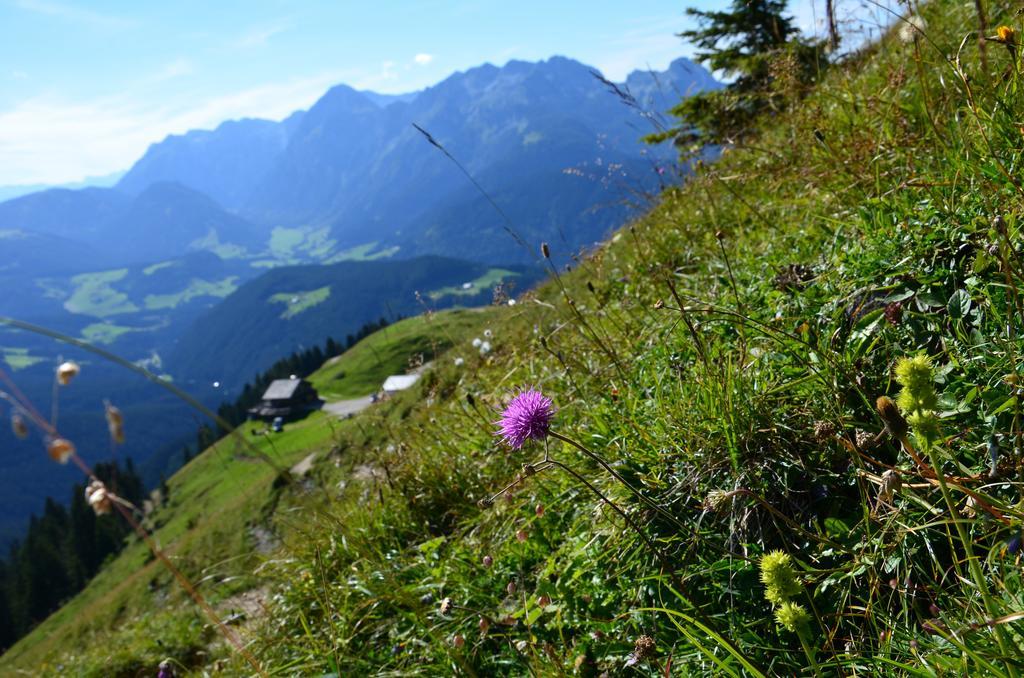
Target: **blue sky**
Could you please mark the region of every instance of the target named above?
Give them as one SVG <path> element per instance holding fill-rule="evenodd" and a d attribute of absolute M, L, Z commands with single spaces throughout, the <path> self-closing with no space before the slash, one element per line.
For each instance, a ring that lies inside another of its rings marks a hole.
<path fill-rule="evenodd" d="M 308 2 L 211 0 L 140 1 L 0 0 L 0 185 L 66 182 L 126 169 L 153 141 L 194 128 L 211 128 L 226 119 L 248 116 L 277 119 L 312 104 L 330 85 L 340 83 L 391 94 L 430 86 L 452 73 L 489 61 L 500 65 L 511 59 L 538 60 L 560 53 L 597 67 L 614 80 L 637 68 L 663 69 L 673 58 L 692 52 L 675 34 L 689 26 L 683 7 L 717 8 L 727 3 L 708 0 L 567 1 L 509 0 L 377 0 Z M 811 0 L 791 3 L 802 27 L 813 28 Z"/>

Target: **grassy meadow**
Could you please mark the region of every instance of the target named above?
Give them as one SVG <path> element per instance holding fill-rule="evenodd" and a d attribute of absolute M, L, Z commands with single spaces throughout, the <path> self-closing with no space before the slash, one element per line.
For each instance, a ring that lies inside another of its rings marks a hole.
<path fill-rule="evenodd" d="M 155 539 L 232 628 L 245 652 L 236 652 L 139 544 L 131 545 L 83 592 L 0 659 L 0 672 L 137 675 L 170 657 L 180 673 L 240 675 L 1018 675 L 1024 672 L 1024 592 L 1021 585 L 1024 318 L 1022 244 L 1024 129 L 1018 39 L 1024 29 L 1008 3 L 987 5 L 989 25 L 1008 24 L 1016 34 L 978 43 L 975 5 L 938 0 L 920 7 L 919 30 L 900 20 L 883 40 L 833 66 L 816 89 L 765 118 L 760 137 L 725 152 L 594 252 L 508 306 L 408 320 L 374 335 L 311 378 L 332 397 L 353 397 L 430 345 L 439 356 L 414 389 L 346 421 L 316 415 L 278 437 L 248 436 L 282 469 L 316 453 L 308 474 L 283 474 L 225 439 L 172 477 L 168 504 L 152 514 Z M 512 450 L 493 434 L 503 406 L 525 386 L 543 391 L 557 409 L 548 436 Z M 246 593 L 260 602 L 235 615 Z M 452 327 L 436 331 L 430 322 L 444 316 Z M 485 336 L 492 350 L 483 352 L 470 341 Z"/>

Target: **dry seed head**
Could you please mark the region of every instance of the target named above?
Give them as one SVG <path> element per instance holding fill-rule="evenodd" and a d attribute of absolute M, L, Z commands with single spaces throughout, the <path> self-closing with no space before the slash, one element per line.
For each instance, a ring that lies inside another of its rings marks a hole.
<path fill-rule="evenodd" d="M 97 516 L 109 514 L 112 508 L 112 500 L 104 484 L 96 478 L 90 482 L 85 491 L 86 500 Z"/>
<path fill-rule="evenodd" d="M 118 444 L 123 444 L 125 440 L 124 431 L 124 418 L 122 413 L 119 409 L 108 402 L 105 405 L 105 414 L 111 439 Z"/>
<path fill-rule="evenodd" d="M 548 245 L 546 242 L 541 244 L 541 250 L 542 254 L 545 259 L 550 259 L 550 250 Z"/>
<path fill-rule="evenodd" d="M 56 438 L 50 440 L 47 445 L 47 449 L 51 459 L 59 463 L 64 464 L 74 455 L 76 450 L 74 444 L 67 440 L 62 438 Z"/>
<path fill-rule="evenodd" d="M 68 385 L 72 379 L 80 373 L 81 369 L 79 365 L 72 361 L 66 361 L 58 366 L 56 373 L 57 380 L 62 385 Z"/>
<path fill-rule="evenodd" d="M 15 413 L 11 415 L 11 426 L 13 434 L 20 439 L 25 439 L 29 434 L 29 430 L 24 418 L 19 414 Z"/>
<path fill-rule="evenodd" d="M 655 654 L 656 647 L 656 643 L 654 639 L 648 635 L 643 635 L 636 639 L 633 654 L 637 660 L 642 660 L 651 657 Z"/>
<path fill-rule="evenodd" d="M 882 474 L 878 497 L 880 501 L 889 502 L 902 489 L 902 480 L 898 471 L 890 469 Z"/>

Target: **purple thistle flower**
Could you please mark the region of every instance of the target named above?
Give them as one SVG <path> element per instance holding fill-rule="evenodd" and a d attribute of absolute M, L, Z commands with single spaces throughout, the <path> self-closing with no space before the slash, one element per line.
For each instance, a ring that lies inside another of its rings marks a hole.
<path fill-rule="evenodd" d="M 496 423 L 501 427 L 495 434 L 500 436 L 505 443 L 516 449 L 521 448 L 527 439 L 542 440 L 548 435 L 550 422 L 553 417 L 555 409 L 551 400 L 535 389 L 527 389 L 515 396 L 504 410 L 500 421 Z"/>

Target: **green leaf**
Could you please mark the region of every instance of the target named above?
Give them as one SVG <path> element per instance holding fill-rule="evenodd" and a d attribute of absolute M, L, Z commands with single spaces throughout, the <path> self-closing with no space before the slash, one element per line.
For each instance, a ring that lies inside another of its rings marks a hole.
<path fill-rule="evenodd" d="M 969 293 L 965 290 L 959 289 L 950 297 L 946 305 L 949 316 L 953 319 L 962 319 L 966 317 L 970 311 L 971 305 L 971 299 Z"/>

